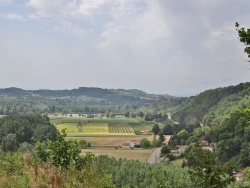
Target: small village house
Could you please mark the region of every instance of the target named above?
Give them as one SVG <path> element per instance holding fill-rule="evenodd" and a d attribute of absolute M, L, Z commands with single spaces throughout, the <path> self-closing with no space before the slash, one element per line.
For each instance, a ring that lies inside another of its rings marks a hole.
<path fill-rule="evenodd" d="M 243 180 L 244 176 L 244 172 L 243 171 L 235 172 L 234 170 L 233 175 L 233 177 L 238 181 L 239 181 Z"/>
<path fill-rule="evenodd" d="M 131 148 L 131 147 L 130 143 L 123 143 L 122 146 L 122 148 Z"/>
<path fill-rule="evenodd" d="M 130 142 L 131 149 L 132 148 L 136 147 L 134 146 L 136 145 L 140 145 L 140 139 L 132 139 Z"/>
<path fill-rule="evenodd" d="M 187 147 L 190 147 L 187 145 L 177 145 L 176 148 L 176 152 L 182 154 L 180 153 L 184 153 Z"/>
<path fill-rule="evenodd" d="M 145 135 L 151 134 L 151 131 L 147 130 L 143 130 L 139 132 L 142 134 Z"/>

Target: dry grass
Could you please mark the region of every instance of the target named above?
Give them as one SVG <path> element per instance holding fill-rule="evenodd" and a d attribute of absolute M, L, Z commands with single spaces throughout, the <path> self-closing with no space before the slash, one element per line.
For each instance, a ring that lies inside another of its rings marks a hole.
<path fill-rule="evenodd" d="M 106 123 L 89 123 L 85 125 L 83 125 L 83 133 L 86 134 L 107 134 L 108 132 L 108 124 Z"/>
<path fill-rule="evenodd" d="M 77 127 L 77 123 L 65 123 L 61 124 L 57 124 L 56 127 L 60 132 L 62 129 L 66 129 L 66 132 L 70 134 L 71 133 L 76 133 L 81 135 L 82 134 L 107 134 L 108 132 L 108 124 L 102 123 L 88 123 L 84 125 L 83 124 L 83 128 L 82 132 L 79 132 Z"/>
<path fill-rule="evenodd" d="M 145 163 L 150 156 L 154 149 L 139 149 L 141 148 L 136 149 L 122 148 L 115 149 L 113 146 L 113 148 L 109 148 L 97 147 L 99 148 L 90 149 L 86 149 L 82 150 L 82 154 L 84 155 L 87 153 L 85 152 L 90 152 L 96 155 L 96 156 L 103 155 L 108 155 L 109 157 L 113 157 L 117 159 L 124 158 L 132 160 L 138 160 Z"/>
<path fill-rule="evenodd" d="M 130 140 L 135 139 L 139 139 L 146 138 L 150 141 L 154 140 L 153 139 L 153 135 L 126 135 L 122 134 L 118 135 L 119 134 L 116 134 L 112 135 L 95 135 L 91 136 L 91 135 L 79 137 L 68 137 L 68 139 L 85 140 L 88 142 L 90 142 L 92 146 L 121 146 L 123 143 L 130 142 Z"/>

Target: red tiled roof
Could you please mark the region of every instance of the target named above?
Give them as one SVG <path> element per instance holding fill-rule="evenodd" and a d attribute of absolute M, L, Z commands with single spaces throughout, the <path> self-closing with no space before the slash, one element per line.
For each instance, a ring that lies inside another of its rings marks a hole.
<path fill-rule="evenodd" d="M 129 142 L 140 142 L 140 140 L 138 139 L 133 139 Z"/>
<path fill-rule="evenodd" d="M 122 146 L 130 146 L 130 143 L 123 143 Z"/>

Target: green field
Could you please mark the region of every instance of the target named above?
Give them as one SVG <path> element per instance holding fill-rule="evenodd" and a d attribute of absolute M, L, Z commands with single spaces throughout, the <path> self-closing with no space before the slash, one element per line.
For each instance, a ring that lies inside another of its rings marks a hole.
<path fill-rule="evenodd" d="M 131 124 L 125 123 L 109 123 L 108 126 L 108 132 L 111 133 L 133 133 L 136 131 L 129 125 Z"/>
<path fill-rule="evenodd" d="M 104 118 L 102 119 L 94 119 L 94 121 L 92 122 L 99 123 L 138 123 L 139 121 L 135 119 L 131 118 Z"/>
<path fill-rule="evenodd" d="M 82 133 L 89 134 L 107 134 L 108 132 L 108 124 L 106 123 L 96 123 L 94 120 L 93 122 L 85 124 L 84 126 L 83 124 L 83 129 Z"/>
<path fill-rule="evenodd" d="M 60 132 L 62 129 L 66 129 L 66 133 L 77 133 L 78 131 L 76 124 L 68 123 L 65 123 L 61 124 L 57 124 L 56 127 Z"/>
<path fill-rule="evenodd" d="M 108 124 L 108 129 L 109 133 L 135 133 L 137 131 L 147 130 L 151 130 L 154 124 L 153 122 L 123 122 L 113 122 Z"/>
<path fill-rule="evenodd" d="M 122 133 L 127 134 L 134 134 L 137 129 L 138 131 L 145 130 L 151 130 L 154 124 L 153 122 L 139 122 L 138 120 L 130 118 L 119 118 L 97 119 L 79 118 L 67 117 L 54 117 L 49 121 L 52 123 L 56 126 L 59 131 L 63 130 L 61 129 L 66 129 L 66 132 L 71 136 L 80 136 L 83 134 L 118 134 Z M 82 123 L 82 128 L 80 131 L 77 127 L 78 123 Z"/>
<path fill-rule="evenodd" d="M 71 123 L 75 123 L 75 124 L 80 122 L 83 123 L 87 123 L 88 121 L 92 121 L 92 119 L 85 118 L 81 118 L 65 117 L 50 117 L 50 122 L 53 124 L 58 125 L 56 124 Z"/>

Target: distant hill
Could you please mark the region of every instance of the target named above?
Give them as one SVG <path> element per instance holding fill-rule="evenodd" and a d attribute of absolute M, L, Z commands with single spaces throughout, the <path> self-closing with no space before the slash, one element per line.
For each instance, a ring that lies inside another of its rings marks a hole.
<path fill-rule="evenodd" d="M 227 117 L 229 117 L 230 113 L 238 109 L 242 108 L 246 106 L 250 106 L 250 91 L 245 88 L 250 86 L 250 83 L 244 83 L 246 84 L 241 83 L 241 84 L 234 86 L 230 86 L 221 88 L 211 89 L 203 92 L 195 96 L 190 97 L 176 98 L 168 98 L 170 99 L 163 98 L 158 101 L 154 103 L 153 108 L 159 110 L 165 109 L 173 114 L 172 117 L 175 121 L 189 123 L 194 123 L 201 122 L 207 125 L 211 125 L 213 126 L 217 125 Z"/>
<path fill-rule="evenodd" d="M 123 112 L 127 110 L 131 110 L 142 109 L 146 111 L 150 111 L 156 113 L 164 111 L 172 113 L 172 117 L 174 121 L 188 123 L 194 123 L 201 122 L 207 125 L 217 125 L 230 115 L 230 113 L 245 106 L 250 106 L 250 92 L 246 88 L 246 86 L 250 87 L 250 83 L 245 83 L 234 86 L 212 89 L 203 92 L 195 96 L 189 97 L 173 97 L 168 95 L 148 94 L 143 91 L 135 89 L 126 90 L 124 89 L 105 89 L 93 87 L 81 87 L 76 89 L 66 90 L 49 90 L 45 89 L 39 90 L 25 90 L 18 88 L 10 88 L 0 89 L 0 114 L 17 114 L 21 112 L 25 113 L 29 112 L 50 113 L 58 112 L 67 113 L 103 113 L 108 111 Z"/>
<path fill-rule="evenodd" d="M 30 95 L 30 92 L 25 90 L 23 90 L 19 88 L 12 87 L 10 88 L 0 89 L 0 96 L 7 96 L 16 97 L 20 97 Z"/>
<path fill-rule="evenodd" d="M 93 105 L 94 103 L 98 104 L 115 105 L 129 104 L 142 105 L 151 104 L 160 97 L 165 95 L 160 95 L 148 94 L 145 92 L 135 89 L 128 90 L 122 89 L 106 89 L 91 87 L 80 87 L 76 89 L 66 90 L 49 90 L 45 89 L 37 90 L 25 90 L 18 88 L 10 88 L 0 89 L 0 98 L 6 98 L 11 97 L 18 98 L 33 99 L 34 97 L 38 98 L 57 99 L 69 99 L 72 101 L 91 101 Z"/>

